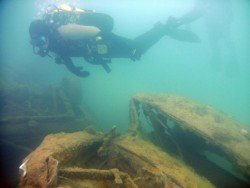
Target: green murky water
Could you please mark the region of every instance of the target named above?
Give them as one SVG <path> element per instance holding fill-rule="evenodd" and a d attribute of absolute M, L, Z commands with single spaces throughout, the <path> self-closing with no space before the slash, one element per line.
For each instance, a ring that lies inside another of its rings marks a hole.
<path fill-rule="evenodd" d="M 213 5 L 205 8 L 205 13 L 198 19 L 182 27 L 195 33 L 201 38 L 201 44 L 178 41 L 170 37 L 164 37 L 142 56 L 141 60 L 134 62 L 129 59 L 113 59 L 110 65 L 111 73 L 106 73 L 101 66 L 97 66 L 86 63 L 82 58 L 73 58 L 75 64 L 80 65 L 90 72 L 90 76 L 81 80 L 83 103 L 95 118 L 101 130 L 108 130 L 115 124 L 120 131 L 125 131 L 129 125 L 128 112 L 129 99 L 136 93 L 140 92 L 159 93 L 172 93 L 184 96 L 210 105 L 228 114 L 243 124 L 250 126 L 250 60 L 249 51 L 250 47 L 249 32 L 250 2 L 246 0 L 231 0 L 231 6 L 224 6 L 228 1 L 219 1 L 207 0 Z M 41 58 L 33 53 L 28 31 L 30 22 L 36 18 L 48 4 L 59 3 L 64 1 L 14 0 L 0 2 L 0 46 L 1 86 L 5 85 L 4 80 L 17 79 L 21 82 L 44 87 L 58 84 L 64 77 L 73 76 L 63 65 L 58 65 L 49 57 Z M 179 18 L 193 9 L 196 5 L 194 0 L 159 0 L 155 1 L 145 0 L 123 0 L 119 1 L 113 0 L 100 1 L 96 0 L 91 1 L 87 0 L 79 1 L 67 1 L 80 7 L 106 13 L 112 16 L 115 23 L 113 33 L 132 39 L 150 29 L 159 21 L 163 23 L 171 16 Z"/>

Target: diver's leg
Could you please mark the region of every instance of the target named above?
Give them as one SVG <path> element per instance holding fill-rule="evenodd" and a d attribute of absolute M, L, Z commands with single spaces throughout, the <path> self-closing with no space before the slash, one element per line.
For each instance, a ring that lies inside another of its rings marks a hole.
<path fill-rule="evenodd" d="M 112 58 L 132 58 L 133 60 L 133 52 L 136 47 L 136 46 L 133 40 L 123 37 L 117 35 L 113 33 L 107 32 L 109 33 L 102 33 L 101 35 L 103 38 L 104 42 L 107 46 L 108 48 L 108 52 L 106 55 L 107 57 Z"/>
<path fill-rule="evenodd" d="M 133 40 L 122 37 L 114 34 L 110 32 L 102 32 L 102 35 L 106 41 L 107 47 L 108 45 L 109 53 L 106 55 L 111 58 L 115 57 L 126 58 L 131 58 L 132 60 L 136 60 L 140 59 L 141 55 L 143 54 L 156 43 L 164 36 L 167 35 L 178 40 L 190 42 L 199 42 L 199 38 L 195 35 L 194 34 L 187 31 L 172 27 L 171 24 L 166 23 L 166 24 L 157 23 L 153 28 L 141 35 L 137 37 Z M 191 38 L 192 40 L 189 39 Z"/>
<path fill-rule="evenodd" d="M 107 33 L 103 32 L 102 35 L 108 47 L 109 51 L 107 55 L 108 57 L 113 58 L 130 58 L 133 60 L 139 60 L 142 54 L 143 54 L 164 36 L 166 32 L 164 26 L 159 24 L 143 34 L 137 37 L 133 40 L 122 37 L 109 32 Z"/>
<path fill-rule="evenodd" d="M 175 22 L 176 21 L 171 19 L 174 19 L 170 17 L 165 24 L 157 23 L 153 28 L 141 35 L 135 38 L 134 41 L 137 47 L 137 50 L 142 54 L 143 54 L 156 43 L 165 35 L 179 41 L 195 43 L 199 43 L 200 42 L 200 38 L 194 33 L 188 30 L 183 29 L 179 29 Z"/>
<path fill-rule="evenodd" d="M 133 42 L 135 43 L 137 53 L 143 54 L 156 43 L 164 36 L 165 36 L 166 32 L 166 28 L 161 24 L 156 24 L 153 28 L 139 36 L 135 38 Z"/>

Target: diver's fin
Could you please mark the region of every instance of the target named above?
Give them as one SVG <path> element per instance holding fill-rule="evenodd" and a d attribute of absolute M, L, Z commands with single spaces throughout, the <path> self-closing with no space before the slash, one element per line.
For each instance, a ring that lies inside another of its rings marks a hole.
<path fill-rule="evenodd" d="M 173 29 L 167 33 L 168 36 L 174 39 L 181 41 L 188 42 L 197 43 L 201 42 L 201 41 L 198 35 L 197 35 L 191 31 L 182 29 Z"/>

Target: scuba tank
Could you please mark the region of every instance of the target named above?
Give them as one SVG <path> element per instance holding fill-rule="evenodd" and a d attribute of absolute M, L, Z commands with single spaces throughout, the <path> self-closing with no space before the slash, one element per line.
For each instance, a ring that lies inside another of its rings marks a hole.
<path fill-rule="evenodd" d="M 70 23 L 82 25 L 94 26 L 99 28 L 103 32 L 110 32 L 113 28 L 113 19 L 109 15 L 101 13 L 96 13 L 93 11 L 74 7 L 67 4 L 62 4 L 58 6 L 49 6 L 43 16 L 43 20 L 49 25 L 51 29 L 51 33 L 54 33 L 55 30 L 62 25 L 70 24 Z M 108 47 L 100 34 L 93 39 L 90 40 L 85 44 L 88 50 L 87 54 L 84 57 L 86 61 L 92 64 L 98 64 L 102 66 L 108 74 L 111 70 L 107 64 L 112 61 L 108 58 L 103 57 L 108 53 Z"/>
<path fill-rule="evenodd" d="M 97 27 L 103 32 L 110 32 L 113 28 L 114 22 L 112 17 L 106 14 L 102 13 L 97 13 L 92 10 L 83 9 L 74 7 L 67 4 L 61 4 L 63 5 L 55 6 L 49 6 L 45 12 L 43 16 L 43 20 L 44 20 L 49 24 L 58 25 L 56 26 L 64 25 L 69 23 L 73 23 L 75 24 L 93 26 Z"/>
<path fill-rule="evenodd" d="M 49 5 L 46 10 L 44 15 L 43 16 L 43 20 L 45 20 L 50 24 L 54 24 L 61 25 L 69 23 L 76 23 L 79 18 L 79 16 L 81 13 L 94 12 L 92 11 L 74 7 L 67 4 L 62 4 L 58 6 L 54 5 Z"/>

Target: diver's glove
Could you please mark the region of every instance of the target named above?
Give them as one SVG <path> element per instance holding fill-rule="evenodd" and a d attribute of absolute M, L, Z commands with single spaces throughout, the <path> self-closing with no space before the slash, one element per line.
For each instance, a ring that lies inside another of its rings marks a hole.
<path fill-rule="evenodd" d="M 80 77 L 86 77 L 90 75 L 91 74 L 87 71 L 83 71 L 82 69 L 84 68 L 81 66 L 75 66 L 70 57 L 56 57 L 55 59 L 55 63 L 60 64 L 64 64 L 70 72 L 71 72 L 76 75 Z"/>
<path fill-rule="evenodd" d="M 91 74 L 87 71 L 77 71 L 79 72 L 74 72 L 74 74 L 80 77 L 87 77 Z"/>
<path fill-rule="evenodd" d="M 84 68 L 81 66 L 74 66 L 73 62 L 72 64 L 67 63 L 69 64 L 65 64 L 68 69 L 69 70 L 74 74 L 77 76 L 82 77 L 87 77 L 91 74 L 87 71 L 83 71 L 82 69 Z"/>
<path fill-rule="evenodd" d="M 82 71 L 83 67 L 79 66 L 80 67 L 75 67 L 75 70 L 71 71 L 72 72 L 76 75 L 80 77 L 86 77 L 90 75 L 91 74 L 87 71 Z"/>

